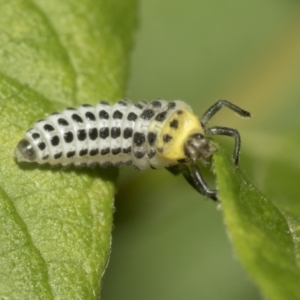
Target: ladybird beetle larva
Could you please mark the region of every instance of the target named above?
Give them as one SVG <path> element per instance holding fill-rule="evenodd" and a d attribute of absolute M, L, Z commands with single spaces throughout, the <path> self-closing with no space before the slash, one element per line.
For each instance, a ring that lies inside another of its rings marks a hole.
<path fill-rule="evenodd" d="M 197 164 L 199 160 L 205 165 L 216 149 L 205 136 L 212 135 L 226 135 L 234 138 L 235 142 L 233 154 L 233 165 L 238 166 L 241 141 L 239 133 L 236 129 L 218 126 L 207 128 L 208 121 L 224 106 L 232 110 L 242 117 L 251 117 L 250 113 L 225 100 L 219 100 L 206 111 L 200 120 L 193 112 L 189 105 L 179 100 L 168 102 L 164 100 L 158 99 L 149 103 L 144 101 L 133 104 L 127 100 L 122 100 L 112 105 L 106 102 L 102 101 L 94 106 L 84 104 L 76 108 L 68 108 L 60 113 L 53 113 L 44 120 L 40 120 L 26 132 L 24 138 L 20 141 L 15 149 L 15 156 L 19 162 L 36 162 L 40 164 L 60 165 L 64 166 L 72 164 L 79 167 L 86 166 L 90 167 L 98 164 L 102 166 L 112 165 L 117 166 L 124 165 L 133 165 L 138 169 L 143 170 L 151 167 L 155 169 L 168 168 L 174 173 L 182 173 L 188 182 L 200 193 L 212 199 L 217 201 L 217 191 L 209 188 L 202 176 Z"/>

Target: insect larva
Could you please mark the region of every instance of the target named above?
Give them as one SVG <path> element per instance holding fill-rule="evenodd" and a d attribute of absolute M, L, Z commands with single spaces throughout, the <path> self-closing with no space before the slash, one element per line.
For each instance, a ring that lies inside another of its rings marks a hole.
<path fill-rule="evenodd" d="M 44 120 L 40 120 L 30 129 L 26 132 L 24 137 L 18 144 L 15 150 L 15 156 L 19 162 L 36 162 L 40 164 L 62 165 L 89 166 L 97 164 L 104 166 L 111 164 L 117 166 L 124 164 L 132 165 L 141 170 L 151 167 L 155 169 L 168 168 L 174 173 L 182 173 L 191 185 L 202 194 L 217 201 L 217 191 L 209 189 L 200 172 L 197 161 L 207 162 L 216 149 L 205 136 L 210 135 L 226 135 L 235 138 L 235 145 L 233 155 L 233 162 L 237 167 L 238 164 L 241 140 L 237 130 L 219 126 L 208 128 L 206 126 L 211 117 L 224 106 L 234 111 L 242 117 L 250 117 L 250 113 L 225 100 L 219 100 L 205 112 L 200 120 L 186 103 L 178 100 L 170 102 L 159 99 L 151 102 L 141 101 L 135 104 L 126 100 L 122 100 L 112 105 L 103 101 L 94 106 L 83 104 L 76 109 L 68 108 L 60 113 L 53 113 Z"/>

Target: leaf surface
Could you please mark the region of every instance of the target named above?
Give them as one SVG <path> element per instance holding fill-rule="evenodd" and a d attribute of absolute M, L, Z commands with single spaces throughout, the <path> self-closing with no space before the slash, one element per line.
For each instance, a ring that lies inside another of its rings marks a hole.
<path fill-rule="evenodd" d="M 224 213 L 225 221 L 228 228 L 228 232 L 238 257 L 256 283 L 260 286 L 264 294 L 270 299 L 299 299 L 300 295 L 299 285 L 300 277 L 297 249 L 297 238 L 294 234 L 294 230 L 299 227 L 299 223 L 290 224 L 287 215 L 262 194 L 248 179 L 240 169 L 235 168 L 226 156 L 223 151 L 219 151 L 214 158 L 217 177 L 217 181 L 219 186 L 219 195 Z"/>
<path fill-rule="evenodd" d="M 90 0 L 79 2 L 65 0 L 61 1 L 15 1 L 0 1 L 1 18 L 0 23 L 0 119 L 1 126 L 0 175 L 0 298 L 19 299 L 95 299 L 99 297 L 101 277 L 105 270 L 110 249 L 114 190 L 115 169 L 104 170 L 94 169 L 77 170 L 72 167 L 68 169 L 17 163 L 13 156 L 14 148 L 25 132 L 36 121 L 55 111 L 61 110 L 67 106 L 75 106 L 81 103 L 93 104 L 102 99 L 113 101 L 124 96 L 128 73 L 129 57 L 136 25 L 136 1 L 119 2 Z"/>

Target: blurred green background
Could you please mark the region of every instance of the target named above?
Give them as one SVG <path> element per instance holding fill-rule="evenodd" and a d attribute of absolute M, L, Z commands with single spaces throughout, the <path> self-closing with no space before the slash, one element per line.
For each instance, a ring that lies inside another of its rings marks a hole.
<path fill-rule="evenodd" d="M 136 47 L 132 56 L 131 78 L 128 87 L 128 98 L 137 101 L 141 99 L 150 100 L 160 97 L 168 100 L 181 99 L 191 104 L 195 112 L 200 115 L 218 99 L 228 99 L 253 113 L 252 120 L 243 120 L 225 109 L 211 123 L 238 128 L 242 136 L 241 167 L 255 184 L 282 209 L 289 211 L 299 211 L 298 199 L 300 194 L 299 173 L 300 117 L 300 5 L 298 1 L 257 1 L 217 0 L 209 1 L 195 0 L 177 1 L 142 0 L 140 8 L 140 23 L 136 39 Z M 121 170 L 118 193 L 116 197 L 116 207 L 111 258 L 103 281 L 102 300 L 147 299 L 261 299 L 261 294 L 243 269 L 233 251 L 223 223 L 222 212 L 215 203 L 206 199 L 191 189 L 182 177 L 174 177 L 166 171 L 153 171 L 139 172 L 126 168 Z M 219 142 L 227 146 L 229 156 L 232 150 L 232 140 L 220 137 Z"/>

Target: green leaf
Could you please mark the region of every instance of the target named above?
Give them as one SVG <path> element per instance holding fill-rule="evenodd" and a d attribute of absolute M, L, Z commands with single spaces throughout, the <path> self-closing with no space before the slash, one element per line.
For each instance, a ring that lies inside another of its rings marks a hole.
<path fill-rule="evenodd" d="M 264 294 L 270 299 L 299 299 L 300 295 L 299 284 L 300 280 L 299 261 L 299 254 L 297 250 L 297 238 L 294 233 L 299 227 L 299 219 L 292 224 L 286 214 L 280 210 L 255 187 L 253 186 L 240 169 L 234 167 L 219 146 L 220 151 L 216 154 L 214 159 L 219 189 L 219 195 L 224 213 L 225 220 L 233 245 L 240 260 L 255 281 L 261 288 Z"/>
<path fill-rule="evenodd" d="M 0 298 L 19 299 L 95 299 L 99 297 L 101 278 L 105 270 L 110 249 L 114 190 L 115 170 L 88 169 L 79 171 L 72 167 L 67 170 L 45 166 L 18 164 L 13 156 L 14 148 L 25 132 L 37 120 L 52 112 L 61 110 L 66 106 L 75 106 L 80 103 L 95 103 L 101 98 L 111 101 L 124 96 L 126 82 L 128 75 L 129 55 L 132 45 L 136 21 L 136 1 L 104 1 L 89 0 L 80 2 L 68 0 L 40 1 L 0 1 L 0 110 L 1 114 L 0 183 Z"/>
<path fill-rule="evenodd" d="M 299 100 L 300 96 L 300 41 L 299 37 L 300 19 L 299 1 L 192 1 L 169 1 L 154 0 L 141 2 L 142 26 L 139 31 L 139 40 L 134 56 L 130 92 L 133 99 L 152 99 L 158 96 L 168 99 L 184 99 L 199 117 L 216 99 L 227 99 L 254 114 L 252 120 L 241 120 L 225 109 L 218 113 L 212 121 L 213 125 L 217 125 L 235 128 L 240 132 L 242 138 L 241 167 L 252 181 L 284 214 L 295 237 L 295 256 L 299 258 L 299 244 L 300 196 L 300 158 L 299 154 L 300 136 Z M 232 247 L 228 242 L 222 212 L 215 209 L 215 204 L 193 191 L 182 177 L 175 178 L 164 171 L 148 171 L 138 174 L 127 175 L 130 170 L 123 170 L 125 179 L 117 198 L 117 212 L 115 216 L 114 247 L 103 290 L 103 298 L 117 300 L 126 298 L 149 300 L 154 299 L 261 299 L 262 292 L 253 283 L 232 254 Z M 228 155 L 232 150 L 233 139 L 213 137 L 223 145 L 228 141 Z M 273 284 L 281 285 L 280 281 Z"/>

